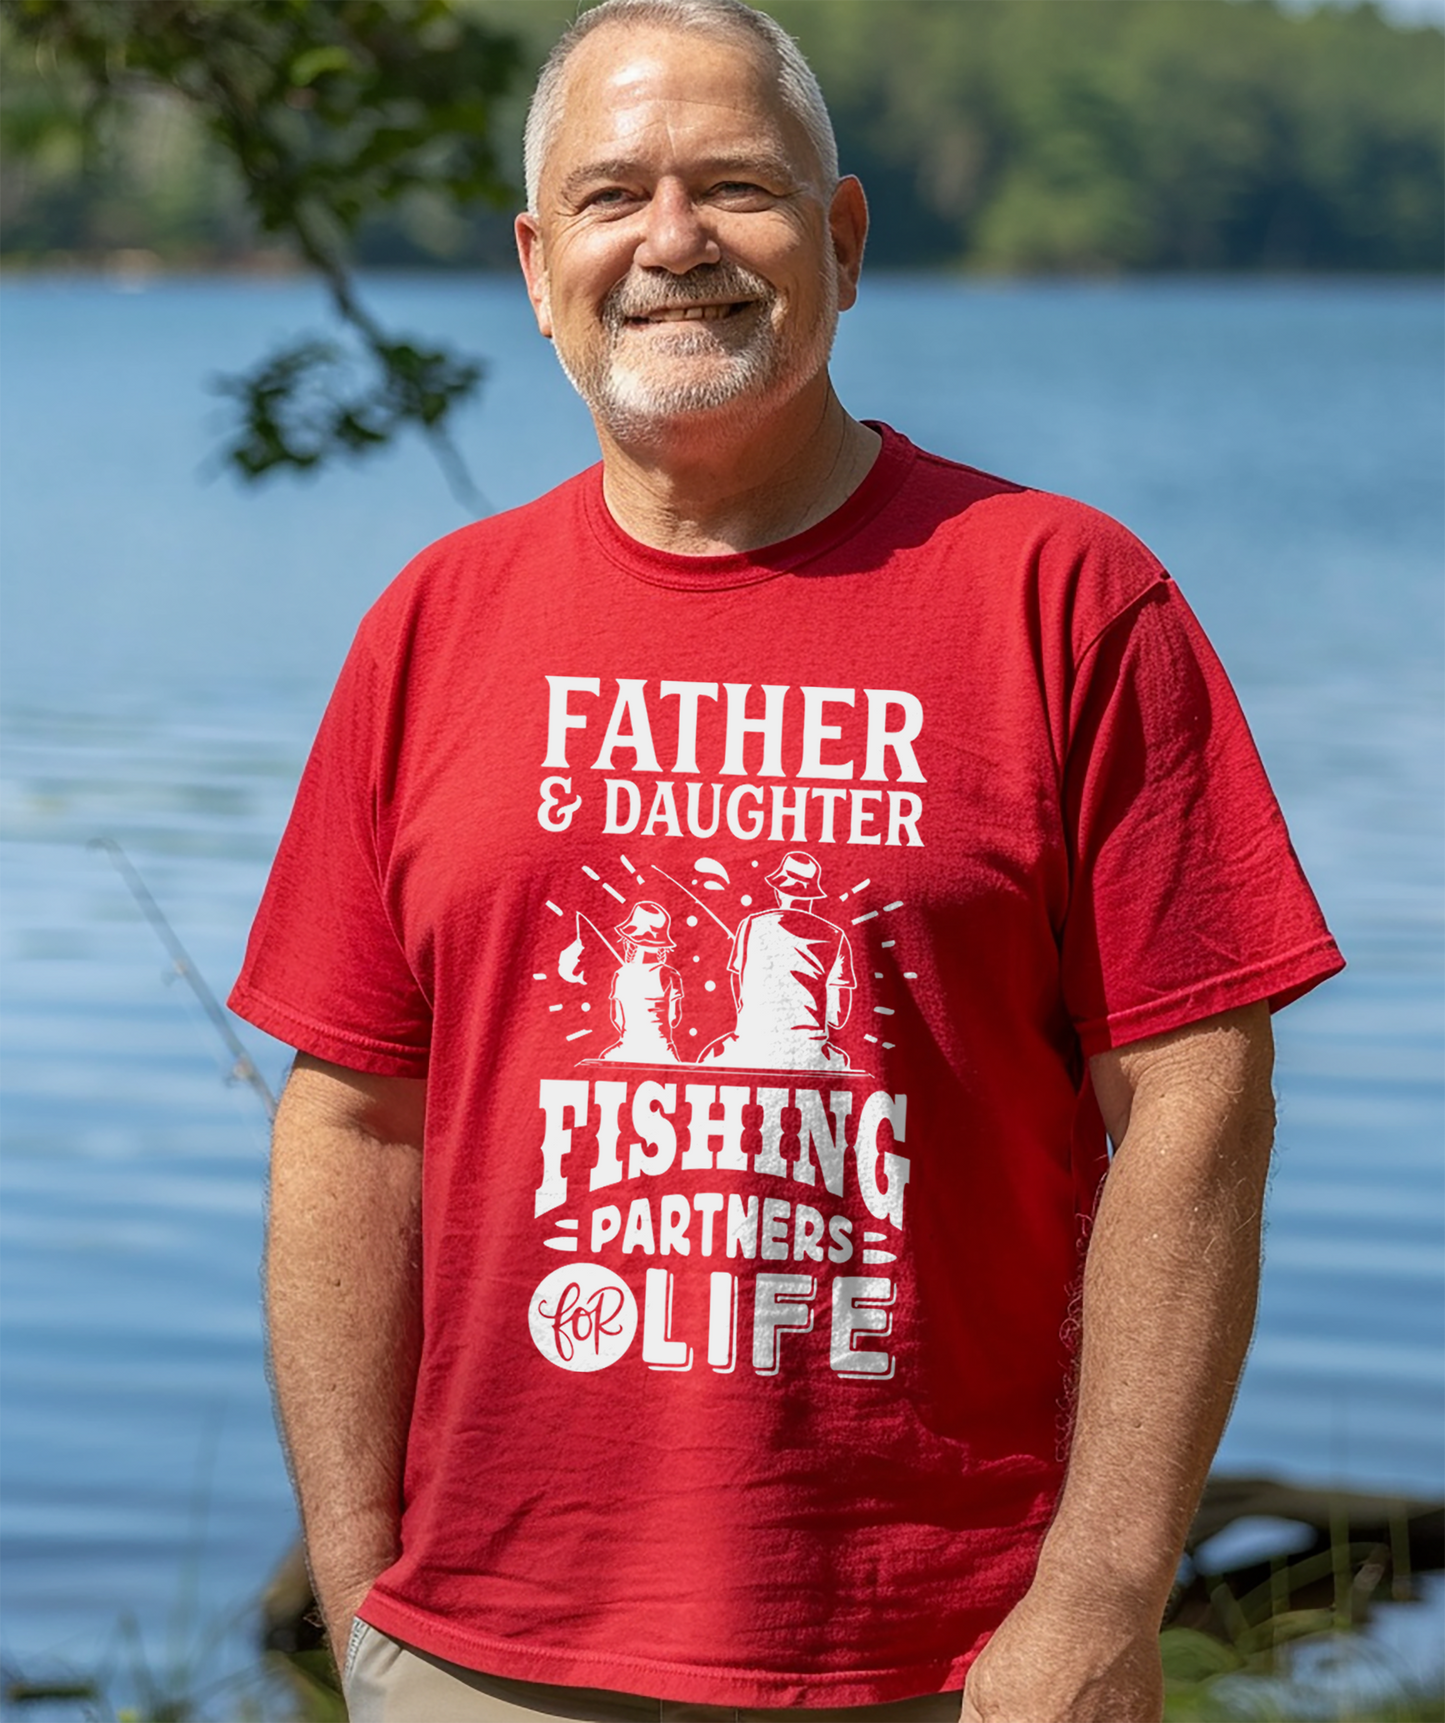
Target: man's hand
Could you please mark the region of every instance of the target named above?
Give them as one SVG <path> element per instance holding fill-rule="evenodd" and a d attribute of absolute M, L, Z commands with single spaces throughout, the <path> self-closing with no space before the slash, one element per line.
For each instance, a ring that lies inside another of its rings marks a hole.
<path fill-rule="evenodd" d="M 1094 1602 L 1074 1607 L 1031 1591 L 1012 1611 L 974 1663 L 964 1690 L 961 1723 L 1158 1723 L 1164 1704 L 1158 1621 L 1150 1612 L 1109 1618 Z"/>
<path fill-rule="evenodd" d="M 300 1056 L 283 1096 L 274 1131 L 267 1264 L 267 1296 L 273 1389 L 302 1519 L 313 1582 L 338 1663 L 344 1658 L 352 1620 L 374 1580 L 399 1553 L 402 1468 L 420 1346 L 420 1211 L 421 1157 L 426 1085 L 422 1080 L 371 1077 Z"/>
<path fill-rule="evenodd" d="M 965 1686 L 961 1723 L 1159 1723 L 1164 1696 L 1158 1646 L 1160 1622 L 1189 1525 L 1231 1402 L 1253 1326 L 1263 1195 L 1273 1126 L 1271 1037 L 1267 1008 L 1261 1004 L 1207 1019 L 1187 1029 L 1097 1056 L 1090 1065 L 1094 1089 L 1116 1151 L 1100 1202 L 1085 1268 L 1077 1410 L 1066 1483 L 1031 1588 L 978 1657 Z"/>

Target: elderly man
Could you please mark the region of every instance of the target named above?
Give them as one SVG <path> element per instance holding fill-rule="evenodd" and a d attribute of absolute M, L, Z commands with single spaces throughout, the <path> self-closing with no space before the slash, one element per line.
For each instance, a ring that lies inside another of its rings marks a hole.
<path fill-rule="evenodd" d="M 1122 528 L 1084 508 L 937 458 L 843 410 L 826 369 L 836 318 L 855 298 L 867 224 L 862 188 L 839 173 L 825 108 L 791 41 L 737 0 L 607 0 L 573 25 L 544 70 L 529 119 L 520 258 L 539 325 L 595 417 L 602 464 L 530 506 L 459 532 L 422 554 L 366 617 L 327 713 L 260 913 L 234 1004 L 300 1050 L 276 1128 L 268 1270 L 274 1378 L 319 1598 L 361 1723 L 533 1716 L 678 1720 L 790 1709 L 969 1723 L 1149 1723 L 1161 1709 L 1157 1633 L 1181 1546 L 1250 1338 L 1271 1111 L 1269 1014 L 1339 966 L 1222 673 L 1168 576 Z M 825 860 L 852 953 L 854 1069 L 722 1068 L 697 1056 L 727 1028 L 728 937 L 775 871 L 800 854 Z M 636 896 L 670 917 L 688 1001 L 673 1030 L 679 1063 L 600 1060 L 612 965 L 558 958 L 564 932 Z"/>

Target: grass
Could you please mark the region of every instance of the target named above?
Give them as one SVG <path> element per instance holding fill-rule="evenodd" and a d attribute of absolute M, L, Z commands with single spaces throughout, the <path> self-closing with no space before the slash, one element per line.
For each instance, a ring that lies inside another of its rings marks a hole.
<path fill-rule="evenodd" d="M 1191 1629 L 1167 1629 L 1161 1639 L 1166 1675 L 1166 1723 L 1445 1723 L 1445 1689 L 1427 1691 L 1397 1678 L 1375 1649 L 1350 1630 L 1337 1631 L 1331 1626 L 1317 1634 L 1302 1632 L 1289 1647 L 1252 1652 Z"/>

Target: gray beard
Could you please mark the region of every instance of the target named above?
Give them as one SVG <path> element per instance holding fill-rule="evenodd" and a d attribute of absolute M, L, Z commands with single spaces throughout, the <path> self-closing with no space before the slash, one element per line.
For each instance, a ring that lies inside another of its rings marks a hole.
<path fill-rule="evenodd" d="M 836 325 L 836 274 L 827 258 L 832 290 L 817 327 L 798 345 L 782 341 L 770 315 L 777 296 L 763 279 L 734 264 L 705 265 L 678 276 L 639 282 L 628 276 L 608 294 L 602 313 L 607 342 L 601 353 L 583 362 L 557 347 L 557 356 L 567 377 L 599 422 L 620 442 L 653 441 L 679 418 L 726 412 L 730 420 L 758 418 L 782 396 L 791 397 L 826 364 Z M 669 356 L 685 359 L 690 353 L 713 361 L 706 376 L 663 380 L 623 366 L 618 357 L 630 318 L 701 298 L 751 299 L 756 305 L 753 332 L 741 347 L 720 355 L 718 337 L 706 323 L 692 329 L 680 324 L 669 338 Z"/>

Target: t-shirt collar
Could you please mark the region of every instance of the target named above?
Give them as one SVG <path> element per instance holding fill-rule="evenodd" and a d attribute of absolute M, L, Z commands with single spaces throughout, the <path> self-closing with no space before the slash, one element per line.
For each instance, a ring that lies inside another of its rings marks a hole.
<path fill-rule="evenodd" d="M 717 590 L 755 584 L 802 569 L 851 536 L 882 509 L 899 490 L 918 453 L 909 440 L 882 422 L 865 421 L 882 436 L 882 445 L 869 473 L 837 510 L 804 531 L 777 543 L 743 552 L 719 555 L 687 555 L 659 550 L 639 542 L 620 527 L 606 505 L 600 463 L 582 475 L 582 505 L 588 527 L 603 553 L 630 574 L 651 584 L 678 589 Z"/>

